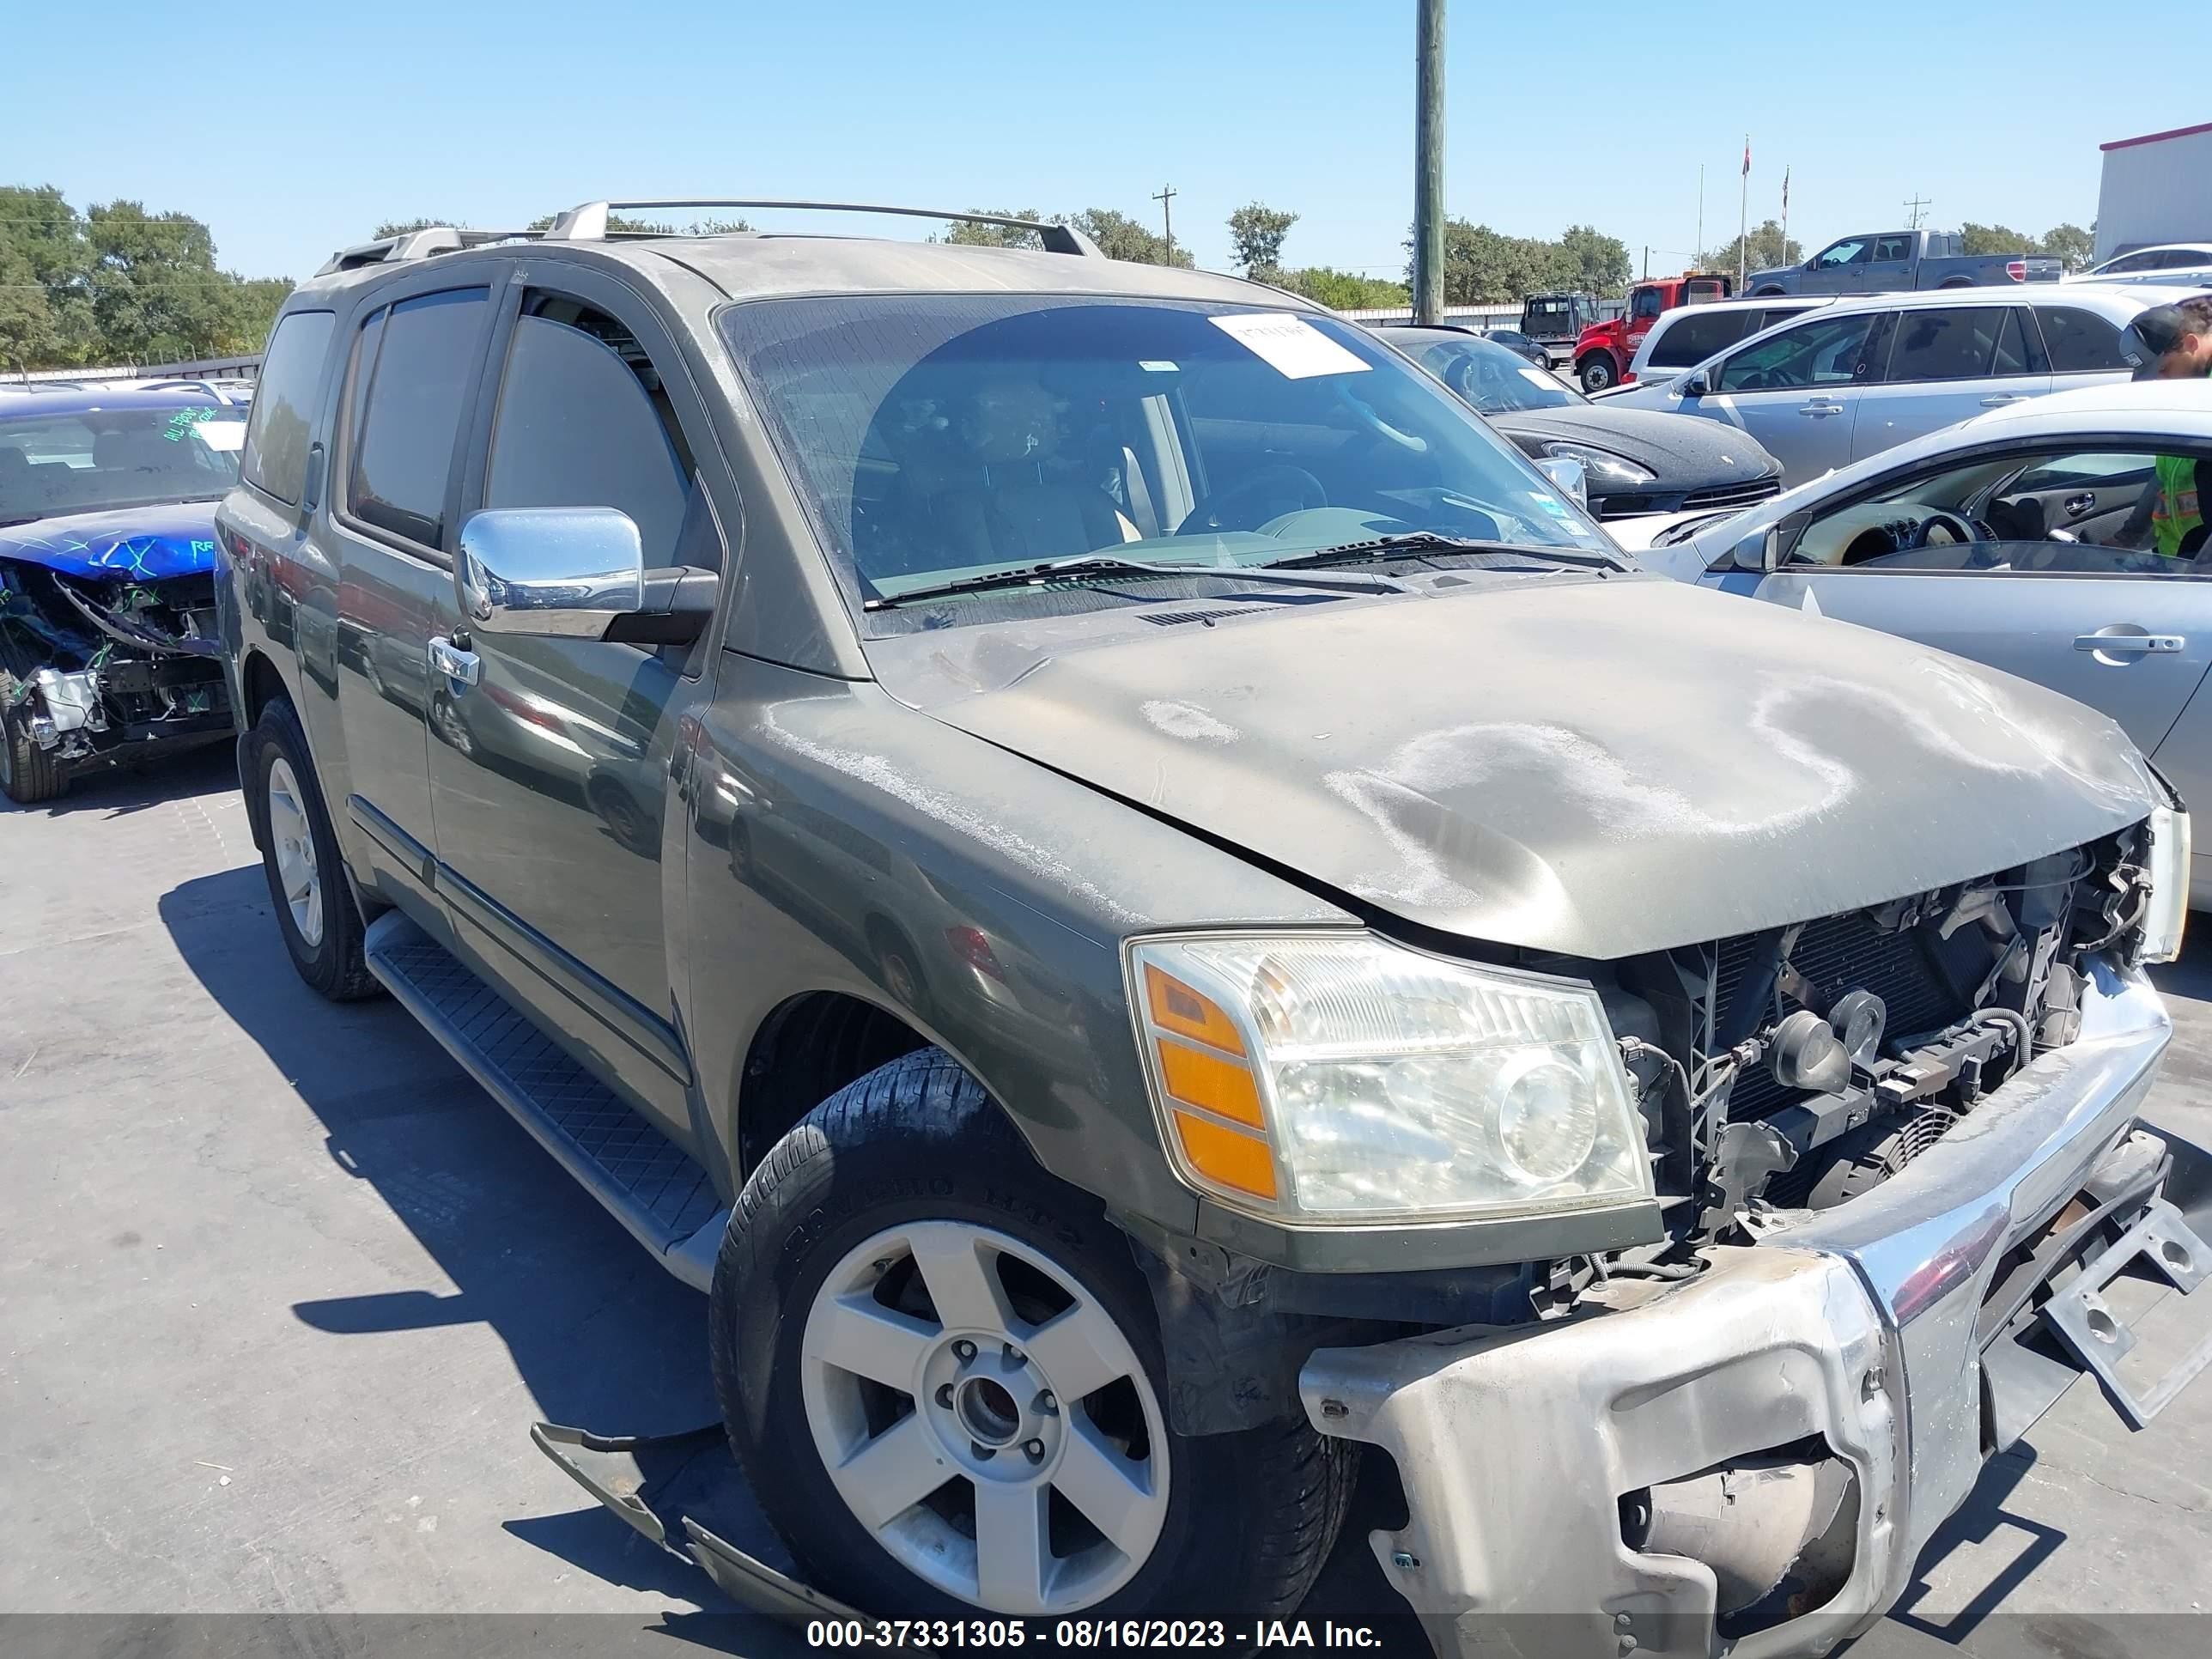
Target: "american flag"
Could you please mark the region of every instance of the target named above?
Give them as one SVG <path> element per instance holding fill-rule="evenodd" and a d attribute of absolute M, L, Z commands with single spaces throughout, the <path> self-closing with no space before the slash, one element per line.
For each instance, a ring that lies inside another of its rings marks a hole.
<path fill-rule="evenodd" d="M 1788 207 L 1790 169 L 1786 167 L 1781 195 L 1783 211 L 1786 215 Z"/>
<path fill-rule="evenodd" d="M 1744 152 L 1741 172 L 1746 178 L 1751 169 L 1751 148 L 1747 138 Z"/>

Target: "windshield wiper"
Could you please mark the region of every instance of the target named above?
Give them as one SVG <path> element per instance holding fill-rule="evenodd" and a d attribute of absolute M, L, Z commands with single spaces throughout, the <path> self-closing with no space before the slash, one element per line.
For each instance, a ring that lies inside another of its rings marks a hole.
<path fill-rule="evenodd" d="M 1253 566 L 1225 566 L 1145 562 L 1098 555 L 1085 555 L 999 572 L 984 574 L 868 599 L 863 609 L 872 611 L 952 595 L 1042 584 L 1054 580 L 1097 577 L 1211 577 L 1230 581 L 1247 580 L 1264 582 L 1271 580 L 1270 571 L 1283 561 Z M 1272 580 L 1304 580 L 1277 576 Z"/>
<path fill-rule="evenodd" d="M 1543 560 L 1583 568 L 1624 571 L 1628 568 L 1618 558 L 1597 552 L 1563 547 L 1535 546 L 1427 532 L 1406 532 L 1340 544 L 1266 562 L 1260 568 L 1286 569 L 1321 568 L 1337 564 L 1387 561 L 1393 558 L 1430 553 L 1504 555 Z"/>

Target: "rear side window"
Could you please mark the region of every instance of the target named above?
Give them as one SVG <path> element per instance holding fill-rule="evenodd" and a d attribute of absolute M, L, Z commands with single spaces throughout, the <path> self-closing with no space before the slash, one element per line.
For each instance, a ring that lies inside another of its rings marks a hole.
<path fill-rule="evenodd" d="M 2129 366 L 2122 356 L 2118 327 L 2094 313 L 2075 307 L 2038 307 L 2045 347 L 2054 374 L 2124 370 Z"/>
<path fill-rule="evenodd" d="M 261 377 L 254 400 L 241 465 L 247 483 L 288 504 L 297 505 L 303 490 L 311 441 L 314 398 L 335 321 L 334 313 L 323 310 L 289 313 L 278 322 L 265 354 Z"/>
<path fill-rule="evenodd" d="M 487 289 L 447 291 L 401 301 L 379 315 L 364 333 L 359 374 L 367 391 L 352 447 L 349 500 L 351 511 L 365 523 L 428 547 L 439 547 L 443 536 L 445 507 L 462 413 L 489 312 Z"/>
<path fill-rule="evenodd" d="M 1759 316 L 1759 312 L 1708 312 L 1683 317 L 1667 327 L 1654 344 L 1648 361 L 1651 367 L 1681 368 L 1697 364 L 1752 333 Z"/>
<path fill-rule="evenodd" d="M 610 316 L 554 300 L 548 307 L 519 318 L 507 363 L 489 464 L 483 504 L 489 507 L 611 507 L 626 513 L 638 526 L 645 563 L 650 568 L 672 564 L 685 508 L 688 470 L 678 447 L 680 439 L 657 372 L 634 336 Z"/>
<path fill-rule="evenodd" d="M 1894 340 L 1887 379 L 1892 382 L 1980 379 L 1992 374 L 1998 339 L 2007 319 L 2007 307 L 1980 307 L 1902 311 L 1894 327 Z"/>

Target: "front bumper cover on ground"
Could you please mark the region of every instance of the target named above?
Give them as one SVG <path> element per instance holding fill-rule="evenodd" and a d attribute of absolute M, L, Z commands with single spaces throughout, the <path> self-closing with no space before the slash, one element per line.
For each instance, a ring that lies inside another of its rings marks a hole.
<path fill-rule="evenodd" d="M 1741 1659 L 1826 1650 L 1893 1604 L 1935 1528 L 1967 1498 L 1985 1458 L 1983 1348 L 2019 1332 L 1990 1333 L 1984 1313 L 2001 1273 L 2014 1294 L 2022 1246 L 2039 1238 L 2100 1170 L 2139 1161 L 2148 1138 L 2130 1134 L 2171 1031 L 2162 1005 L 2139 975 L 2094 963 L 2078 1040 L 2037 1059 L 1903 1172 L 1843 1207 L 1808 1216 L 1751 1247 L 1713 1249 L 1701 1276 L 1639 1303 L 1531 1328 L 1425 1335 L 1377 1346 L 1317 1351 L 1301 1374 L 1301 1397 L 1316 1429 L 1387 1450 L 1407 1494 L 1407 1525 L 1370 1535 L 1376 1553 L 1443 1654 L 1513 1651 L 1708 1655 L 1724 1647 L 1716 1571 L 1703 1560 L 1632 1547 L 1621 1504 L 1650 1489 L 1818 1440 L 1850 1473 L 1851 1498 L 1826 1547 L 1848 1553 L 1833 1594 L 1817 1607 L 1743 1635 L 1732 1650 Z M 2203 1344 L 2181 1369 L 2205 1364 Z"/>

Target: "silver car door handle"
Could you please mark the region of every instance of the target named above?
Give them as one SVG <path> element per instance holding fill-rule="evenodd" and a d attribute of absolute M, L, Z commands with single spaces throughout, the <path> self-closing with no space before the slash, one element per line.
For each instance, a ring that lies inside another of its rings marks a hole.
<path fill-rule="evenodd" d="M 2006 406 L 2013 403 L 2024 400 L 2021 394 L 1995 394 L 1980 399 L 1980 406 L 1986 408 L 1992 408 Z"/>
<path fill-rule="evenodd" d="M 1802 415 L 1817 417 L 1844 413 L 1844 406 L 1841 403 L 1824 400 L 1816 400 L 1801 405 L 1799 412 Z"/>
<path fill-rule="evenodd" d="M 2089 512 L 2096 506 L 2097 498 L 2094 492 L 2083 492 L 2065 498 L 2062 504 L 2063 508 L 2069 516 L 2079 517 Z"/>
<path fill-rule="evenodd" d="M 465 685 L 477 685 L 481 677 L 481 662 L 477 653 L 457 647 L 449 638 L 433 635 L 428 642 L 428 659 L 433 669 L 452 680 Z"/>
<path fill-rule="evenodd" d="M 2185 646 L 2185 635 L 2165 635 L 2092 634 L 2075 637 L 2074 647 L 2078 651 L 2118 656 L 2179 653 Z"/>

